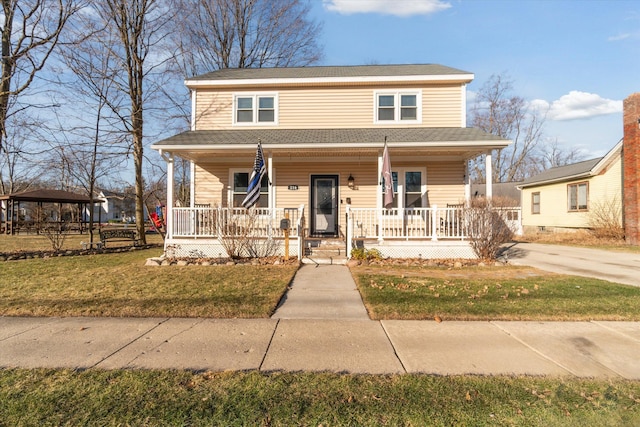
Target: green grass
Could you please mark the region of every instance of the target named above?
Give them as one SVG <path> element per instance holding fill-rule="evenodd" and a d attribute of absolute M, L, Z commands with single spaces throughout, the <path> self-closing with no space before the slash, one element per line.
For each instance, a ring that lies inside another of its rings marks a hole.
<path fill-rule="evenodd" d="M 441 268 L 370 267 L 351 269 L 371 318 L 377 319 L 432 319 L 437 316 L 447 320 L 597 320 L 640 320 L 640 288 L 612 283 L 596 279 L 552 274 L 525 267 L 472 267 L 459 270 L 450 270 Z"/>
<path fill-rule="evenodd" d="M 265 318 L 272 314 L 296 271 L 297 266 L 186 266 L 156 267 L 144 266 L 146 258 L 161 255 L 162 249 L 149 249 L 122 253 L 59 257 L 18 261 L 0 262 L 0 315 L 19 316 L 111 316 L 158 317 Z"/>
<path fill-rule="evenodd" d="M 628 426 L 640 424 L 640 383 L 627 381 L 575 380 L 523 377 L 444 377 L 421 375 L 382 376 L 297 373 L 196 373 L 184 371 L 126 371 L 15 370 L 0 370 L 0 426 L 111 426 L 120 425 L 143 426 L 236 426 L 251 425 L 262 426 L 406 425 L 448 426 L 452 425 L 575 426 Z"/>

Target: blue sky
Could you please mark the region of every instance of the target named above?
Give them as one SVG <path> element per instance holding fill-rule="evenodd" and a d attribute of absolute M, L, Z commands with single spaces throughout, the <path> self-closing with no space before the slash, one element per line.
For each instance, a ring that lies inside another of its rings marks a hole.
<path fill-rule="evenodd" d="M 475 73 L 475 80 L 468 86 L 469 98 L 494 74 L 508 75 L 514 82 L 514 93 L 537 105 L 549 108 L 545 129 L 545 137 L 558 141 L 563 147 L 580 149 L 587 158 L 602 156 L 622 138 L 622 100 L 632 93 L 640 91 L 640 1 L 614 0 L 537 0 L 312 0 L 313 16 L 324 24 L 322 43 L 325 55 L 321 65 L 436 63 Z"/>

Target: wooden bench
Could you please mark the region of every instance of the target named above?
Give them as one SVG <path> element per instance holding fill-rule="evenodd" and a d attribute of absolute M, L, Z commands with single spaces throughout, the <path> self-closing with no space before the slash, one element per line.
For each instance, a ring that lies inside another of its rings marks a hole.
<path fill-rule="evenodd" d="M 106 248 L 108 241 L 115 242 L 124 242 L 122 241 L 131 242 L 135 247 L 137 244 L 137 234 L 135 230 L 118 229 L 116 230 L 104 230 L 100 231 L 100 239 L 102 246 Z"/>

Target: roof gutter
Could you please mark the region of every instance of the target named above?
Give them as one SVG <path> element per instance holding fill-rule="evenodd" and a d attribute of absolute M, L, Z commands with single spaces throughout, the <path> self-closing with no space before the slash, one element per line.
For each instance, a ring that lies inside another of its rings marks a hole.
<path fill-rule="evenodd" d="M 465 147 L 469 146 L 478 147 L 484 147 L 488 149 L 499 149 L 507 146 L 513 141 L 509 140 L 502 140 L 498 141 L 448 141 L 426 142 L 400 142 L 394 141 L 390 148 L 438 148 Z M 384 143 L 378 143 L 365 142 L 357 143 L 268 143 L 262 142 L 262 146 L 264 150 L 297 149 L 345 149 L 356 148 L 383 149 Z M 161 152 L 170 151 L 190 151 L 194 150 L 203 151 L 229 151 L 241 149 L 254 150 L 256 142 L 248 142 L 237 144 L 186 144 L 166 145 L 154 144 L 150 147 Z"/>
<path fill-rule="evenodd" d="M 365 83 L 414 82 L 418 81 L 425 82 L 463 82 L 468 83 L 474 80 L 474 75 L 469 73 L 463 74 L 439 75 L 421 75 L 365 76 L 343 77 L 324 77 L 290 78 L 230 79 L 210 80 L 185 80 L 184 84 L 190 88 L 222 86 L 255 85 L 276 85 L 299 84 L 325 84 L 348 83 Z"/>

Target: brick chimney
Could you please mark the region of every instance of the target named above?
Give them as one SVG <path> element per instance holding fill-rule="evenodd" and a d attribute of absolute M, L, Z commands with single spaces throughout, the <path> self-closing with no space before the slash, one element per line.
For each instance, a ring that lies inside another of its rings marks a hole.
<path fill-rule="evenodd" d="M 624 215 L 625 237 L 628 244 L 633 245 L 640 245 L 640 93 L 634 93 L 626 98 L 623 102 L 623 159 Z"/>

